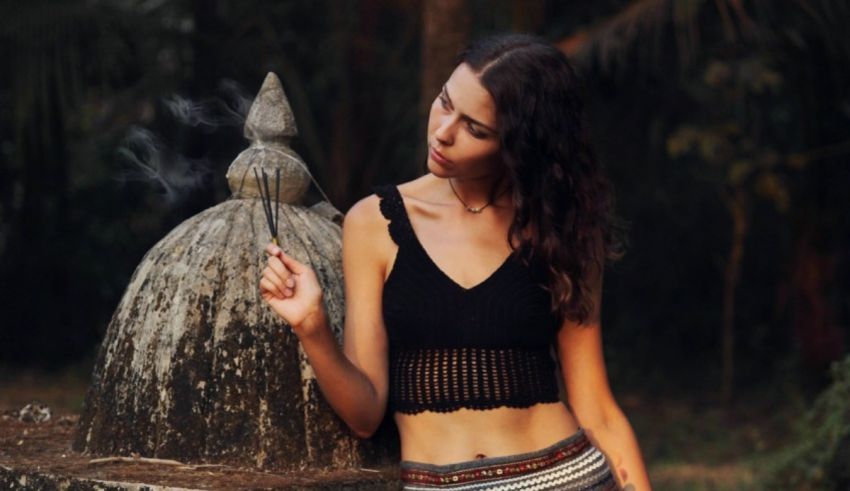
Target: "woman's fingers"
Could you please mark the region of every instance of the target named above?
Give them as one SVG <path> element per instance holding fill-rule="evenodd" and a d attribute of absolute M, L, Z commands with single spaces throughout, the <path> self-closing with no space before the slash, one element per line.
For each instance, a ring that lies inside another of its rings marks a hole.
<path fill-rule="evenodd" d="M 291 276 L 292 272 L 288 270 L 282 261 L 276 256 L 270 256 L 268 259 L 268 266 L 277 276 L 283 285 Z"/>
<path fill-rule="evenodd" d="M 300 274 L 304 272 L 307 266 L 305 266 L 281 250 L 278 256 L 286 267 L 295 274 Z"/>
<path fill-rule="evenodd" d="M 294 291 L 298 284 L 301 274 L 309 271 L 309 268 L 285 253 L 276 244 L 268 244 L 265 250 L 268 255 L 268 266 L 264 269 L 263 274 L 274 288 L 273 291 L 276 296 L 287 298 L 294 295 Z"/>
<path fill-rule="evenodd" d="M 261 282 L 261 287 L 266 284 L 268 290 L 279 297 L 287 298 L 294 295 L 294 282 L 291 278 L 285 282 L 280 281 L 273 272 L 270 272 L 268 268 L 265 268 Z M 262 280 L 264 278 L 265 284 Z"/>
<path fill-rule="evenodd" d="M 279 246 L 278 246 L 273 243 L 269 243 L 265 248 L 265 252 L 269 255 L 275 256 L 276 255 L 280 252 L 280 250 Z"/>
<path fill-rule="evenodd" d="M 271 243 L 266 246 L 265 252 L 272 257 L 279 258 L 289 271 L 295 274 L 301 274 L 308 268 L 288 254 L 287 254 L 278 246 L 272 243 Z"/>
<path fill-rule="evenodd" d="M 267 278 L 278 288 L 282 291 L 285 285 L 285 282 L 288 277 L 288 272 L 280 273 L 275 270 L 271 264 L 269 264 L 264 269 L 262 273 Z"/>
<path fill-rule="evenodd" d="M 281 298 L 287 298 L 283 291 L 276 285 L 265 275 L 260 279 L 260 285 L 261 291 L 265 291 L 271 293 L 273 296 Z"/>

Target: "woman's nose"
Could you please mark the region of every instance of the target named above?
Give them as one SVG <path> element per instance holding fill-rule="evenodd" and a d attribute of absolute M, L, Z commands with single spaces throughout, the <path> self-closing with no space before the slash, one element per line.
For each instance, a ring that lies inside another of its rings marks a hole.
<path fill-rule="evenodd" d="M 444 144 L 450 144 L 453 140 L 454 122 L 454 118 L 450 116 L 446 116 L 440 119 L 440 123 L 435 132 L 435 138 Z"/>

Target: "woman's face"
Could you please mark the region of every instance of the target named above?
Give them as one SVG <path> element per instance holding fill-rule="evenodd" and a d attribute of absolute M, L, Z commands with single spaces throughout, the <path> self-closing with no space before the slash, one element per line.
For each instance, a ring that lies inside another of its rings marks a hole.
<path fill-rule="evenodd" d="M 454 71 L 431 106 L 428 124 L 428 143 L 429 149 L 428 170 L 439 177 L 482 177 L 498 171 L 502 166 L 499 154 L 500 143 L 497 128 L 495 104 L 490 94 L 480 83 L 478 78 L 466 64 L 462 63 Z M 443 156 L 447 160 L 442 160 L 439 155 Z"/>

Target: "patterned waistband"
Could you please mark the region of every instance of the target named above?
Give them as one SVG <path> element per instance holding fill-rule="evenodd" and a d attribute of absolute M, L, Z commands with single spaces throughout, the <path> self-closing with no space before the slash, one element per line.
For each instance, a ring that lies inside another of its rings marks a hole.
<path fill-rule="evenodd" d="M 506 456 L 490 457 L 450 464 L 439 465 L 403 460 L 400 464 L 402 481 L 407 489 L 448 488 L 482 489 L 477 485 L 494 481 L 513 480 L 534 476 L 538 482 L 557 480 L 562 483 L 579 478 L 587 486 L 575 489 L 618 489 L 603 454 L 588 440 L 583 428 L 579 428 L 576 433 L 545 448 L 530 452 Z M 540 479 L 540 473 L 546 473 L 546 479 Z M 536 486 L 527 489 L 551 489 Z"/>

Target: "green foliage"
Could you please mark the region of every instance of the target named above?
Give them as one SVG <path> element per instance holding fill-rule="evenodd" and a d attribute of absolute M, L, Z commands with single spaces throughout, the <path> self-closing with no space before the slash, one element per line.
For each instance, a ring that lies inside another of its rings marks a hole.
<path fill-rule="evenodd" d="M 840 361 L 834 362 L 831 367 L 833 381 L 829 387 L 820 394 L 794 430 L 793 444 L 772 456 L 765 465 L 763 478 L 764 484 L 763 489 L 816 490 L 845 490 L 850 482 L 848 474 L 848 450 L 850 450 L 850 355 Z"/>
<path fill-rule="evenodd" d="M 764 116 L 768 108 L 783 104 L 780 98 L 783 81 L 783 75 L 772 67 L 769 57 L 761 52 L 738 58 L 707 60 L 700 77 L 689 84 L 689 91 L 694 100 L 706 110 L 690 121 L 679 126 L 667 139 L 667 154 L 673 158 L 683 158 L 690 155 L 709 166 L 706 173 L 720 189 L 745 187 L 757 196 L 772 202 L 778 211 L 787 212 L 790 202 L 790 196 L 783 173 L 786 167 L 794 167 L 786 156 L 779 153 L 763 135 L 761 128 L 767 123 Z"/>

